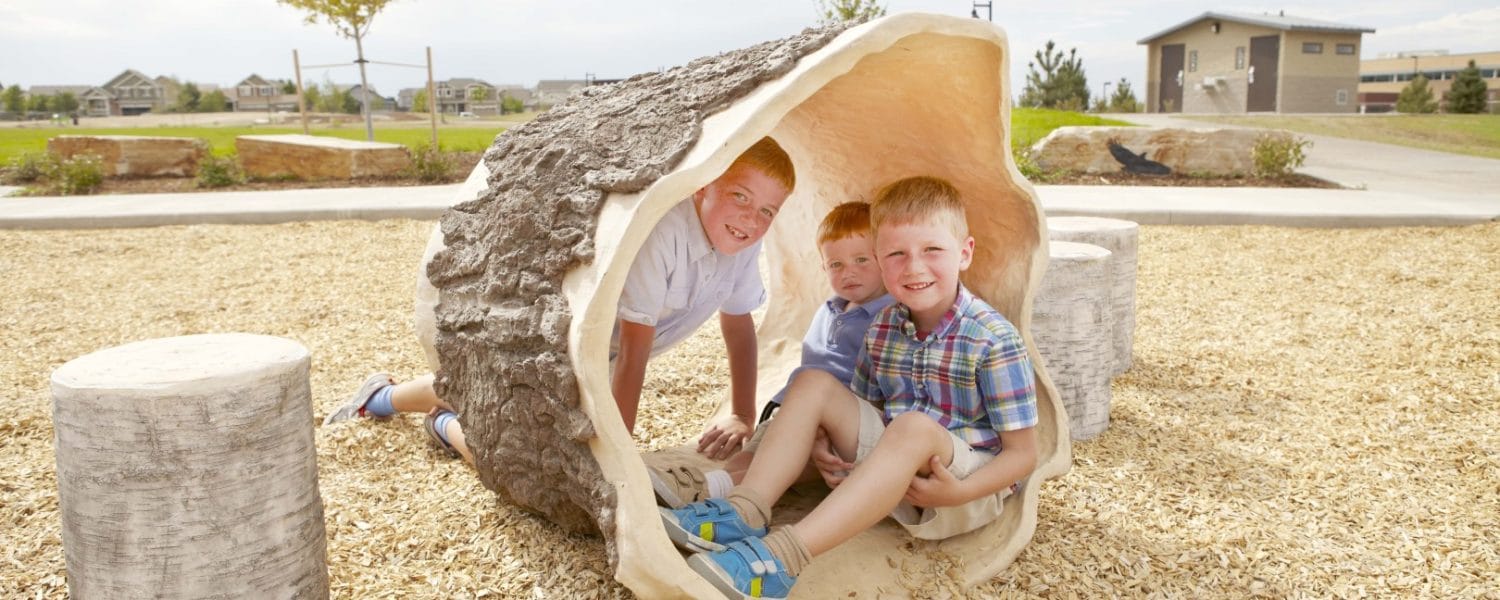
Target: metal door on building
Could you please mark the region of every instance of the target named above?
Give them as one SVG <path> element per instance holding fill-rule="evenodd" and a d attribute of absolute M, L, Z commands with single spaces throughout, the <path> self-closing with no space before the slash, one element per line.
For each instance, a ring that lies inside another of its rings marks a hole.
<path fill-rule="evenodd" d="M 1158 91 L 1158 112 L 1182 112 L 1184 71 L 1184 62 L 1185 44 L 1180 44 L 1162 45 L 1159 75 L 1160 79 Z"/>
<path fill-rule="evenodd" d="M 1247 112 L 1273 112 L 1277 110 L 1277 97 L 1279 50 L 1280 35 L 1256 37 L 1250 38 L 1250 55 L 1248 72 L 1247 105 Z"/>

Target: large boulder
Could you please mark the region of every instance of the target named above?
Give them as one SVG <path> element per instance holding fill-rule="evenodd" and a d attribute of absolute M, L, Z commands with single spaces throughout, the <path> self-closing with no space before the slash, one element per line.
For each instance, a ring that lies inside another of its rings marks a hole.
<path fill-rule="evenodd" d="M 207 142 L 197 138 L 150 136 L 79 136 L 63 135 L 49 139 L 47 145 L 48 151 L 62 160 L 82 155 L 94 155 L 101 158 L 106 176 L 152 177 L 157 176 L 191 176 L 195 174 L 198 164 L 209 151 Z"/>
<path fill-rule="evenodd" d="M 1129 150 L 1170 167 L 1174 173 L 1216 175 L 1249 175 L 1254 167 L 1252 152 L 1257 140 L 1264 135 L 1291 136 L 1289 132 L 1238 128 L 1199 129 L 1135 127 L 1110 127 L 1071 126 L 1058 128 L 1033 146 L 1034 158 L 1038 166 L 1045 170 L 1097 174 L 1121 172 L 1121 165 L 1110 152 L 1109 143 L 1114 140 Z"/>
<path fill-rule="evenodd" d="M 350 140 L 329 137 L 294 134 L 279 135 L 250 135 L 238 136 L 235 143 L 241 166 L 248 176 L 261 178 L 294 177 L 301 179 L 347 179 L 387 177 L 396 175 L 409 166 L 410 158 L 406 148 L 399 144 Z"/>
<path fill-rule="evenodd" d="M 509 501 L 536 511 L 569 530 L 602 532 L 617 578 L 642 597 L 718 597 L 717 591 L 689 569 L 662 529 L 642 458 L 622 422 L 610 389 L 607 348 L 625 275 L 648 234 L 670 208 L 719 175 L 738 155 L 763 136 L 773 136 L 795 161 L 799 181 L 764 242 L 771 301 L 758 331 L 760 400 L 763 404 L 798 362 L 801 337 L 827 290 L 813 238 L 821 216 L 840 201 L 871 198 L 880 185 L 920 173 L 948 178 L 964 193 L 977 251 L 964 283 L 1006 315 L 1026 337 L 1038 381 L 1038 467 L 1023 492 L 1006 499 L 1006 515 L 982 529 L 938 543 L 914 543 L 889 520 L 816 560 L 797 585 L 803 597 L 868 595 L 927 585 L 989 580 L 1019 554 L 1034 533 L 1041 482 L 1067 472 L 1071 458 L 1066 419 L 1029 335 L 1032 296 L 1048 263 L 1043 215 L 1031 185 L 1017 171 L 1009 151 L 1009 54 L 1004 33 L 986 21 L 908 13 L 849 28 L 816 30 L 583 91 L 533 121 L 499 136 L 475 174 L 489 173 L 485 190 L 463 189 L 460 201 L 440 221 L 442 239 L 429 244 L 425 274 L 433 287 L 418 287 L 418 330 L 434 338 L 438 394 L 457 408 L 482 482 Z M 807 505 L 780 509 L 778 521 L 807 510 Z"/>

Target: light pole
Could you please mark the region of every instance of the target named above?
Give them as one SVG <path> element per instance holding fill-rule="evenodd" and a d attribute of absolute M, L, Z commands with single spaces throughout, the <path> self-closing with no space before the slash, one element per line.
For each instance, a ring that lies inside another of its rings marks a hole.
<path fill-rule="evenodd" d="M 993 11 L 992 9 L 993 1 L 983 2 L 973 1 L 973 8 L 971 12 L 971 17 L 976 19 L 979 18 L 977 10 L 978 8 L 983 7 L 987 9 L 987 16 L 989 21 L 993 22 Z"/>
<path fill-rule="evenodd" d="M 1102 90 L 1100 100 L 1101 105 L 1106 107 L 1109 105 L 1108 88 L 1113 83 L 1109 81 L 1105 81 L 1102 86 Z M 1100 112 L 1104 112 L 1101 108 Z"/>

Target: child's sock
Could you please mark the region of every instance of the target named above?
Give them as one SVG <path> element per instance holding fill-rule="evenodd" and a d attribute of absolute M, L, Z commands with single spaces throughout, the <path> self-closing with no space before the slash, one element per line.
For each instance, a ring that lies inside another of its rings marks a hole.
<path fill-rule="evenodd" d="M 448 424 L 456 420 L 457 416 L 454 412 L 443 410 L 436 415 L 433 419 L 433 430 L 446 446 L 453 447 L 446 430 Z"/>
<path fill-rule="evenodd" d="M 775 558 L 779 560 L 790 576 L 794 577 L 799 576 L 800 572 L 811 560 L 810 552 L 800 538 L 790 526 L 781 526 L 774 529 L 766 536 L 762 540 Z"/>
<path fill-rule="evenodd" d="M 765 528 L 770 518 L 770 511 L 766 503 L 749 490 L 741 486 L 735 488 L 727 495 L 726 499 L 744 521 L 752 528 Z"/>
<path fill-rule="evenodd" d="M 711 498 L 726 498 L 734 486 L 733 481 L 730 475 L 726 470 L 721 469 L 717 469 L 704 473 L 708 489 L 708 496 Z"/>
<path fill-rule="evenodd" d="M 389 417 L 397 413 L 392 404 L 392 395 L 395 385 L 387 385 L 375 392 L 364 405 L 364 412 L 370 416 L 380 418 Z"/>

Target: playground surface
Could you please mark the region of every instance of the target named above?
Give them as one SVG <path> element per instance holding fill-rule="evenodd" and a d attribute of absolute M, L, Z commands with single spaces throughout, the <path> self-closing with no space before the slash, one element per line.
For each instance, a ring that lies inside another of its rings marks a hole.
<path fill-rule="evenodd" d="M 974 597 L 1100 596 L 1231 597 L 1494 597 L 1500 562 L 1492 520 L 1500 511 L 1500 450 L 1494 398 L 1500 397 L 1500 298 L 1493 292 L 1500 265 L 1500 221 L 1465 226 L 1344 229 L 1148 225 L 1141 228 L 1135 368 L 1114 380 L 1112 425 L 1100 438 L 1074 445 L 1074 471 L 1042 486 L 1037 535 L 1012 566 L 968 594 Z M 404 379 L 426 369 L 410 325 L 415 267 L 433 223 L 425 219 L 0 232 L 0 295 L 13 300 L 0 306 L 0 393 L 9 408 L 0 418 L 0 589 L 6 597 L 66 597 L 47 377 L 64 362 L 95 350 L 142 339 L 205 332 L 247 331 L 291 338 L 311 349 L 314 414 L 320 422 L 370 370 L 389 370 Z M 496 499 L 463 464 L 429 449 L 414 417 L 382 423 L 358 422 L 316 429 L 333 597 L 615 598 L 630 594 L 613 581 L 600 539 L 562 534 L 555 526 Z M 651 367 L 637 442 L 643 451 L 680 445 L 696 433 L 724 381 L 722 347 L 711 327 Z M 909 573 L 890 597 L 961 597 L 941 572 Z M 912 554 L 934 552 L 917 542 Z"/>

